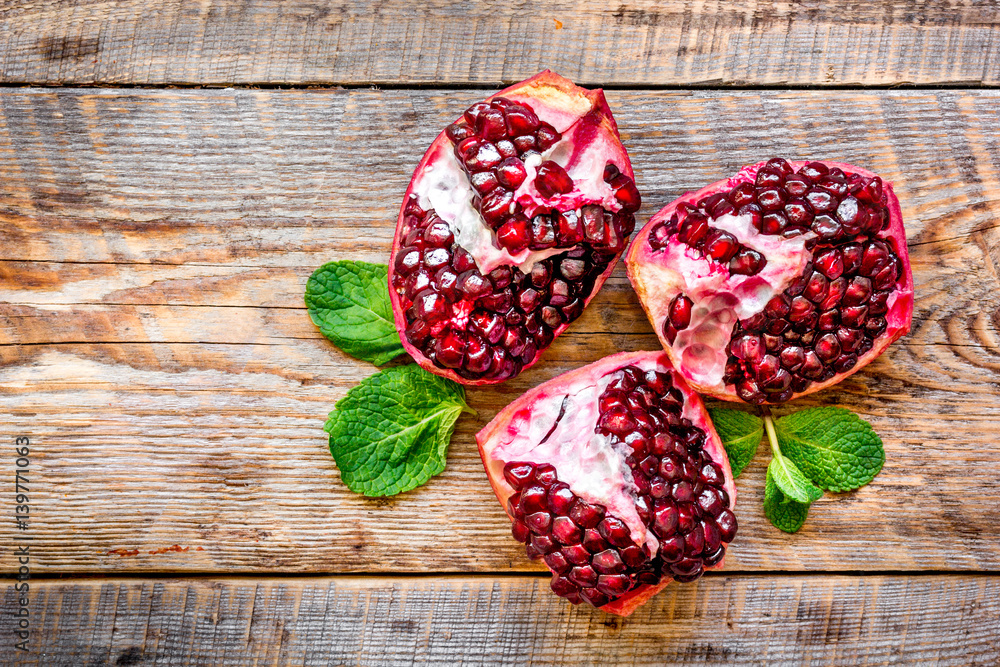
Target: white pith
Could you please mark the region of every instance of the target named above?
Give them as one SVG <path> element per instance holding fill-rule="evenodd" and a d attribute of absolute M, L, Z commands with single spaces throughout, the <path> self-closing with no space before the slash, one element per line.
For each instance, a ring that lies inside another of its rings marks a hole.
<path fill-rule="evenodd" d="M 508 98 L 522 102 L 533 108 L 540 120 L 548 122 L 564 136 L 544 153 L 531 155 L 524 161 L 527 176 L 513 195 L 529 219 L 538 213 L 552 210 L 569 211 L 593 204 L 614 212 L 621 210 L 621 204 L 603 178 L 605 166 L 610 161 L 623 171 L 617 139 L 603 129 L 580 151 L 573 155 L 575 145 L 573 127 L 592 107 L 572 116 L 541 105 L 529 98 L 513 95 Z M 422 170 L 415 175 L 412 192 L 417 196 L 418 204 L 425 211 L 432 209 L 449 225 L 457 243 L 472 255 L 481 273 L 485 274 L 502 265 L 515 265 L 523 273 L 528 273 L 535 263 L 568 250 L 573 246 L 538 250 L 524 249 L 512 255 L 507 249 L 498 247 L 494 234 L 472 204 L 475 193 L 468 176 L 455 156 L 449 140 L 438 141 L 435 152 Z M 539 165 L 545 160 L 552 160 L 567 170 L 575 185 L 571 192 L 546 199 L 533 187 Z"/>
<path fill-rule="evenodd" d="M 682 293 L 693 302 L 691 321 L 688 327 L 678 332 L 671 347 L 690 374 L 690 379 L 699 384 L 710 385 L 721 384 L 728 355 L 726 351 L 733 327 L 738 319 L 746 319 L 762 311 L 773 296 L 784 291 L 802 272 L 813 256 L 804 244 L 813 236 L 812 232 L 790 239 L 779 236 L 761 234 L 753 227 L 751 215 L 736 216 L 727 214 L 709 221 L 710 226 L 730 233 L 742 244 L 760 252 L 768 260 L 761 272 L 752 276 L 729 274 L 728 266 L 705 257 L 698 251 L 673 238 L 664 249 L 652 253 L 656 260 L 643 268 L 642 279 L 652 302 L 665 304 L 660 326 L 668 315 L 666 308 L 676 295 Z"/>

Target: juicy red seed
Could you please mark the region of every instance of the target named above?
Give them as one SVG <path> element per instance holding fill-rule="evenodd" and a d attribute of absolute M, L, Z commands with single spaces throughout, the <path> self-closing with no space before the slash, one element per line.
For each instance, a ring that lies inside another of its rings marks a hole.
<path fill-rule="evenodd" d="M 551 515 L 547 512 L 541 511 L 526 516 L 524 522 L 528 527 L 531 532 L 540 535 L 545 535 L 549 533 L 551 526 Z"/>
<path fill-rule="evenodd" d="M 704 244 L 704 250 L 706 255 L 717 261 L 725 263 L 730 261 L 739 248 L 739 244 L 735 237 L 728 233 L 720 230 L 712 230 L 706 238 Z"/>
<path fill-rule="evenodd" d="M 522 491 L 519 506 L 521 511 L 526 515 L 545 510 L 547 491 L 542 485 L 532 485 Z"/>
<path fill-rule="evenodd" d="M 709 229 L 708 219 L 703 215 L 696 213 L 692 213 L 688 215 L 680 226 L 678 238 L 681 242 L 695 247 L 705 236 Z"/>
<path fill-rule="evenodd" d="M 595 528 L 604 516 L 605 511 L 602 507 L 590 504 L 582 500 L 578 500 L 569 511 L 569 517 L 578 525 L 584 528 Z"/>
<path fill-rule="evenodd" d="M 840 277 L 843 273 L 844 268 L 843 263 L 843 259 L 839 251 L 833 247 L 822 252 L 814 257 L 814 267 L 829 279 L 834 280 Z"/>
<path fill-rule="evenodd" d="M 564 547 L 561 550 L 567 561 L 575 565 L 584 565 L 590 562 L 591 552 L 581 544 L 577 544 Z"/>
<path fill-rule="evenodd" d="M 546 198 L 551 198 L 561 194 L 566 194 L 572 191 L 573 187 L 573 181 L 563 167 L 550 160 L 542 163 L 539 167 L 534 182 L 535 187 L 542 196 Z"/>
<path fill-rule="evenodd" d="M 716 523 L 720 531 L 720 535 L 723 542 L 729 543 L 734 539 L 737 532 L 737 520 L 732 510 L 726 509 L 716 518 Z"/>
<path fill-rule="evenodd" d="M 758 252 L 752 249 L 744 247 L 737 252 L 730 262 L 729 267 L 730 273 L 741 275 L 754 275 L 760 272 L 766 264 L 766 259 Z"/>
<path fill-rule="evenodd" d="M 675 483 L 671 489 L 671 494 L 676 501 L 680 503 L 687 503 L 694 499 L 694 491 L 691 482 L 686 480 L 682 480 Z"/>
<path fill-rule="evenodd" d="M 593 555 L 591 562 L 592 566 L 598 573 L 605 574 L 618 574 L 624 572 L 627 568 L 618 551 L 614 549 L 608 549 Z"/>
<path fill-rule="evenodd" d="M 725 507 L 721 494 L 714 487 L 705 487 L 698 496 L 696 501 L 699 508 L 705 513 L 714 517 L 719 515 Z"/>
<path fill-rule="evenodd" d="M 693 304 L 690 299 L 682 294 L 678 294 L 671 302 L 669 308 L 669 320 L 676 330 L 683 330 L 689 326 L 691 319 L 691 311 Z"/>
<path fill-rule="evenodd" d="M 732 340 L 730 344 L 732 353 L 736 358 L 746 361 L 752 364 L 757 362 L 763 357 L 763 342 L 759 336 L 752 334 L 745 334 Z"/>
<path fill-rule="evenodd" d="M 684 539 L 683 535 L 676 535 L 665 540 L 661 541 L 659 555 L 666 563 L 671 563 L 679 561 L 684 556 Z"/>
<path fill-rule="evenodd" d="M 715 522 L 710 519 L 705 519 L 702 524 L 704 536 L 704 552 L 708 554 L 715 552 L 721 547 L 721 531 Z"/>
<path fill-rule="evenodd" d="M 531 534 L 529 528 L 522 522 L 518 520 L 514 520 L 512 523 L 512 535 L 518 542 L 525 543 L 527 542 Z"/>
<path fill-rule="evenodd" d="M 623 574 L 602 574 L 598 576 L 597 590 L 609 596 L 621 596 L 629 590 L 631 583 L 629 577 Z"/>
<path fill-rule="evenodd" d="M 569 545 L 578 543 L 582 536 L 582 531 L 568 516 L 558 516 L 553 520 L 552 527 L 552 536 L 560 543 Z"/>
<path fill-rule="evenodd" d="M 684 536 L 685 548 L 685 556 L 690 557 L 698 556 L 702 551 L 704 547 L 704 533 L 700 524 L 694 527 L 691 531 Z"/>
<path fill-rule="evenodd" d="M 522 184 L 526 177 L 527 173 L 524 165 L 522 161 L 513 157 L 508 157 L 496 168 L 496 178 L 500 184 L 509 189 L 515 190 Z"/>
<path fill-rule="evenodd" d="M 580 596 L 594 607 L 601 607 L 609 602 L 608 596 L 598 590 L 597 588 L 586 587 L 581 589 Z"/>
<path fill-rule="evenodd" d="M 530 223 L 526 218 L 520 217 L 511 217 L 504 223 L 500 227 L 497 231 L 497 240 L 501 246 L 509 250 L 510 252 L 515 253 L 527 247 L 530 242 Z"/>
<path fill-rule="evenodd" d="M 596 585 L 598 576 L 595 570 L 588 565 L 573 567 L 569 574 L 568 578 L 575 583 L 581 586 L 592 586 Z"/>
<path fill-rule="evenodd" d="M 618 547 L 626 547 L 632 544 L 629 530 L 621 520 L 614 517 L 606 517 L 599 523 L 598 530 L 601 536 L 611 544 Z"/>
<path fill-rule="evenodd" d="M 565 574 L 572 566 L 566 559 L 564 555 L 559 551 L 554 551 L 544 556 L 544 561 L 549 568 L 554 572 L 558 574 Z"/>
<path fill-rule="evenodd" d="M 534 471 L 534 466 L 530 463 L 522 463 L 512 462 L 506 464 L 503 471 L 504 477 L 508 484 L 515 489 L 520 489 L 527 484 L 533 479 Z"/>
<path fill-rule="evenodd" d="M 550 464 L 543 463 L 536 467 L 535 476 L 535 480 L 546 487 L 550 487 L 557 479 L 556 469 Z"/>
<path fill-rule="evenodd" d="M 622 205 L 624 210 L 630 213 L 638 211 L 641 206 L 641 196 L 635 184 L 630 180 L 626 180 L 623 185 L 615 191 L 615 196 Z"/>
<path fill-rule="evenodd" d="M 758 171 L 755 181 L 755 185 L 759 188 L 765 188 L 775 186 L 780 186 L 783 182 L 783 176 L 780 171 L 765 166 Z"/>
<path fill-rule="evenodd" d="M 538 535 L 536 534 L 531 537 L 530 544 L 538 554 L 545 555 L 555 550 L 559 547 L 549 535 Z"/>
<path fill-rule="evenodd" d="M 758 190 L 756 196 L 758 202 L 765 211 L 775 211 L 783 207 L 787 199 L 787 194 L 781 188 L 766 188 L 768 189 Z"/>
<path fill-rule="evenodd" d="M 623 437 L 635 429 L 637 425 L 629 411 L 623 407 L 619 408 L 615 408 L 601 415 L 600 422 L 600 426 L 601 430 Z"/>
<path fill-rule="evenodd" d="M 678 511 L 676 505 L 669 501 L 665 504 L 654 508 L 654 519 L 653 528 L 657 535 L 663 538 L 671 537 L 676 531 L 678 526 Z"/>

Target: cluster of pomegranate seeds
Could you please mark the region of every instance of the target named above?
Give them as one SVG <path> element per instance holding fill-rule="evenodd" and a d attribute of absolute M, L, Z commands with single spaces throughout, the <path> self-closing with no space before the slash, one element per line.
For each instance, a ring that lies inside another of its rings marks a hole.
<path fill-rule="evenodd" d="M 602 176 L 623 207 L 615 213 L 593 204 L 564 211 L 546 208 L 529 220 L 513 196 L 528 174 L 523 160 L 532 154 L 539 163 L 534 186 L 545 198 L 573 191 L 573 182 L 565 170 L 553 161 L 541 161 L 540 153 L 554 146 L 562 137 L 552 126 L 540 120 L 529 106 L 500 98 L 471 106 L 460 120 L 445 129 L 457 156 L 477 194 L 473 202 L 486 224 L 495 232 L 495 244 L 512 252 L 563 248 L 568 250 L 535 263 L 527 274 L 513 266 L 500 266 L 483 275 L 469 251 L 457 244 L 452 228 L 432 210 L 424 211 L 413 194 L 405 206 L 400 246 L 394 261 L 393 285 L 406 316 L 405 338 L 438 367 L 451 369 L 464 379 L 500 381 L 514 377 L 551 343 L 558 329 L 580 316 L 597 280 L 626 245 L 641 201 L 633 181 L 609 161 Z"/>
<path fill-rule="evenodd" d="M 446 133 L 453 144 L 456 157 L 466 172 L 475 191 L 473 204 L 489 227 L 495 232 L 497 245 L 514 254 L 524 249 L 541 250 L 587 241 L 621 249 L 634 228 L 634 214 L 640 206 L 640 196 L 632 180 L 609 163 L 603 179 L 612 187 L 623 208 L 614 214 L 595 206 L 561 214 L 557 211 L 541 212 L 529 219 L 514 196 L 529 174 L 524 162 L 530 155 L 539 156 L 563 138 L 555 128 L 541 120 L 528 105 L 500 97 L 472 105 L 459 120 L 446 128 Z M 573 192 L 574 184 L 566 170 L 554 161 L 546 160 L 538 165 L 534 181 L 535 189 L 546 199 Z"/>
<path fill-rule="evenodd" d="M 724 381 L 735 386 L 740 399 L 755 404 L 785 402 L 795 393 L 802 392 L 813 382 L 821 382 L 851 370 L 861 356 L 873 348 L 874 342 L 887 329 L 888 300 L 902 275 L 900 261 L 890 247 L 881 240 L 860 238 L 842 244 L 816 247 L 813 261 L 790 287 L 770 300 L 762 312 L 736 324 L 728 349 L 729 354 Z"/>
<path fill-rule="evenodd" d="M 515 267 L 501 266 L 483 276 L 471 255 L 456 243 L 448 225 L 432 211 L 424 212 L 412 198 L 406 208 L 404 247 L 396 256 L 393 286 L 406 310 L 406 338 L 438 366 L 452 369 L 466 379 L 507 379 L 516 375 L 552 342 L 557 328 L 579 317 L 598 277 L 603 273 L 619 251 L 583 243 L 571 250 L 535 263 L 527 275 Z"/>
<path fill-rule="evenodd" d="M 786 160 L 773 157 L 758 171 L 754 183 L 745 182 L 724 193 L 717 193 L 702 199 L 693 207 L 682 202 L 672 217 L 651 230 L 649 242 L 654 251 L 663 248 L 674 235 L 682 242 L 700 251 L 703 255 L 728 266 L 731 274 L 756 275 L 766 266 L 766 258 L 758 252 L 739 243 L 732 234 L 711 226 L 711 221 L 727 214 L 742 216 L 749 214 L 756 230 L 763 235 L 780 235 L 788 239 L 813 230 L 819 243 L 835 244 L 862 235 L 874 236 L 888 225 L 889 216 L 879 176 L 868 178 L 855 174 L 846 174 L 838 168 L 829 168 L 821 162 L 810 162 L 796 172 Z"/>
<path fill-rule="evenodd" d="M 559 481 L 556 468 L 547 463 L 511 462 L 504 467 L 505 479 L 516 492 L 507 500 L 514 538 L 525 544 L 530 558 L 543 558 L 554 574 L 551 585 L 554 592 L 576 604 L 584 600 L 597 607 L 605 605 L 641 585 L 658 583 L 665 575 L 682 582 L 697 580 L 705 569 L 720 562 L 737 529 L 722 469 L 704 453 L 705 433 L 682 416 L 683 396 L 666 374 L 626 365 L 614 378 L 599 399 L 599 416 L 596 431 L 608 437 L 612 445 L 631 452 L 626 458 L 638 491 L 635 500 L 638 515 L 660 544 L 657 553 L 651 555 L 647 546 L 635 544 L 625 523 L 600 505 L 591 504 L 574 494 L 569 485 Z"/>

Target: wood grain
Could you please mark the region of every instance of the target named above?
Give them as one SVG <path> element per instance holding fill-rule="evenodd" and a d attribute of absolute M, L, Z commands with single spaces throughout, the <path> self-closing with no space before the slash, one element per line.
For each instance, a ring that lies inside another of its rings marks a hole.
<path fill-rule="evenodd" d="M 620 268 L 585 314 L 530 372 L 501 387 L 468 391 L 480 418 L 460 420 L 444 473 L 420 489 L 391 499 L 371 500 L 352 495 L 339 481 L 321 426 L 336 400 L 374 368 L 346 357 L 320 337 L 304 312 L 301 296 L 308 274 L 325 261 L 347 257 L 386 261 L 397 207 L 412 169 L 437 130 L 482 93 L 450 90 L 183 91 L 8 89 L 0 93 L 0 423 L 5 434 L 32 438 L 32 535 L 36 543 L 35 572 L 514 572 L 540 569 L 521 555 L 484 477 L 472 436 L 503 406 L 532 385 L 621 349 L 651 349 L 657 344 Z M 999 92 L 945 90 L 865 92 L 614 92 L 609 96 L 635 165 L 647 217 L 674 197 L 772 154 L 826 157 L 865 165 L 896 182 L 906 221 L 917 291 L 914 332 L 862 373 L 801 405 L 836 402 L 869 418 L 886 442 L 887 466 L 871 486 L 815 503 L 803 532 L 789 537 L 770 527 L 760 511 L 765 454 L 738 480 L 740 535 L 726 564 L 729 570 L 851 571 L 998 570 L 1000 554 L 994 535 L 1000 449 L 991 446 L 1000 412 L 1000 278 L 1000 151 L 993 135 L 1000 122 Z M 12 571 L 13 556 L 4 550 L 0 570 Z M 12 524 L 2 524 L 0 539 L 10 541 Z"/>
<path fill-rule="evenodd" d="M 906 0 L 892 3 L 830 3 L 819 0 L 784 3 L 756 0 L 741 3 L 637 0 L 622 2 L 537 0 L 529 5 L 494 0 L 471 3 L 428 1 L 401 3 L 361 0 L 342 2 L 295 0 L 278 3 L 232 0 L 201 3 L 92 0 L 41 0 L 29 3 L 9 3 L 0 10 L 0 82 L 38 84 L 222 85 L 229 84 L 493 84 L 520 80 L 548 67 L 580 82 L 624 85 L 844 85 L 951 84 L 996 86 L 1000 81 L 1000 18 L 993 3 Z"/>
<path fill-rule="evenodd" d="M 441 578 L 146 579 L 32 581 L 32 650 L 26 655 L 16 653 L 8 640 L 0 646 L 0 662 L 26 666 L 48 666 L 56 655 L 66 664 L 95 665 L 253 664 L 258 665 L 667 665 L 952 665 L 966 667 L 994 665 L 1000 660 L 1000 578 L 993 576 L 709 576 L 692 585 L 670 586 L 626 620 L 585 607 L 574 607 L 550 594 L 546 578 L 445 577 Z M 15 594 L 6 582 L 0 634 L 11 636 Z"/>

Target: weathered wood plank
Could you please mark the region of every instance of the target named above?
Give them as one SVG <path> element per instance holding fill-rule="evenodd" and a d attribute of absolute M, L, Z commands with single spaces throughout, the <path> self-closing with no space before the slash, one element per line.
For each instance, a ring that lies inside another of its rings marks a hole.
<path fill-rule="evenodd" d="M 374 368 L 345 357 L 319 336 L 302 308 L 301 293 L 311 269 L 330 259 L 351 257 L 385 262 L 397 203 L 424 145 L 476 93 L 468 91 L 6 91 L 0 94 L 0 422 L 5 433 L 33 438 L 33 528 L 39 572 L 178 571 L 422 572 L 535 570 L 508 536 L 504 516 L 486 484 L 472 436 L 495 412 L 531 385 L 620 349 L 649 349 L 657 345 L 620 268 L 585 314 L 532 371 L 501 387 L 468 391 L 480 419 L 461 419 L 444 474 L 419 490 L 386 501 L 358 498 L 341 486 L 321 429 L 325 414 L 345 391 Z M 770 154 L 829 156 L 870 166 L 897 183 L 909 232 L 918 297 L 914 332 L 861 374 L 805 403 L 839 402 L 869 417 L 886 440 L 887 466 L 871 486 L 817 503 L 803 532 L 790 538 L 769 527 L 760 510 L 765 456 L 739 480 L 741 534 L 727 563 L 730 570 L 844 570 L 997 569 L 1000 559 L 994 532 L 1000 450 L 991 446 L 998 417 L 1000 155 L 991 134 L 1000 121 L 1000 93 L 990 91 L 767 93 L 618 92 L 611 96 L 646 199 L 645 217 L 678 194 Z M 10 571 L 13 556 L 3 551 L 0 566 Z M 401 143 L 398 127 L 416 137 Z"/>
<path fill-rule="evenodd" d="M 546 578 L 337 578 L 140 580 L 133 579 L 32 581 L 30 653 L 17 654 L 8 640 L 0 646 L 3 664 L 34 665 L 69 664 L 167 665 L 198 664 L 336 665 L 525 665 L 529 664 L 728 665 L 953 665 L 965 667 L 993 665 L 1000 661 L 1000 579 L 996 576 L 709 576 L 692 585 L 672 585 L 626 620 L 585 607 L 573 607 L 549 593 Z M 0 634 L 11 638 L 17 596 L 5 582 Z"/>
<path fill-rule="evenodd" d="M 42 0 L 11 5 L 0 12 L 0 82 L 39 84 L 237 84 L 494 83 L 521 80 L 547 67 L 585 83 L 752 85 L 758 84 L 889 85 L 905 82 L 997 85 L 1000 81 L 1000 18 L 991 3 L 919 2 L 832 4 L 817 0 L 783 3 L 754 0 L 742 3 L 637 0 L 629 3 L 536 1 L 529 7 L 495 0 L 471 3 L 431 1 L 388 4 L 369 0 L 265 3 L 229 0 L 194 5 L 176 2 Z"/>

